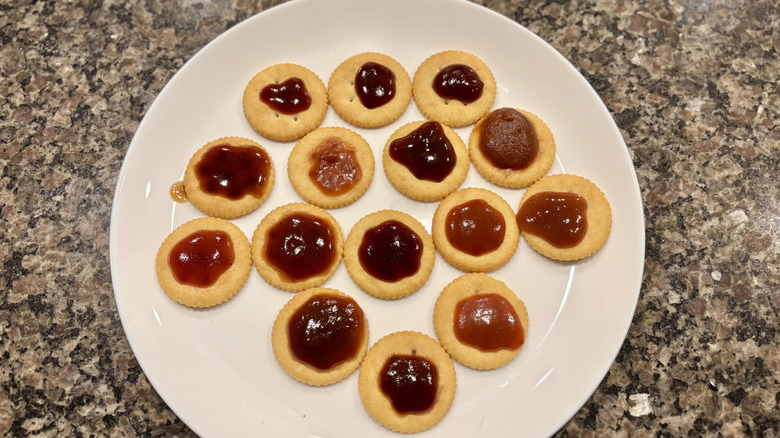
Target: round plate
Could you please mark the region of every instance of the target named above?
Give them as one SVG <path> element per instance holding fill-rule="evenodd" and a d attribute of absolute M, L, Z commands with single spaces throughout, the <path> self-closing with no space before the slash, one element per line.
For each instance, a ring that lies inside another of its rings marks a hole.
<path fill-rule="evenodd" d="M 244 288 L 228 303 L 211 309 L 195 310 L 178 305 L 167 297 L 155 279 L 154 257 L 162 241 L 178 224 L 203 215 L 190 204 L 174 204 L 168 190 L 181 177 L 188 159 L 202 144 L 222 136 L 244 136 L 257 140 L 270 152 L 277 170 L 277 182 L 268 200 L 257 211 L 233 221 L 250 237 L 262 217 L 277 206 L 299 200 L 286 175 L 287 156 L 293 143 L 273 143 L 256 135 L 242 115 L 241 92 L 253 74 L 274 63 L 293 62 L 309 67 L 327 83 L 330 73 L 346 58 L 364 51 L 380 51 L 396 58 L 411 75 L 427 56 L 442 50 L 461 49 L 478 55 L 491 67 L 499 87 L 493 109 L 506 106 L 527 109 L 544 119 L 556 137 L 558 157 L 550 173 L 572 173 L 587 177 L 604 191 L 613 208 L 613 228 L 607 243 L 595 256 L 577 263 L 556 263 L 535 253 L 522 239 L 514 259 L 491 275 L 507 283 L 527 305 L 531 321 L 526 345 L 514 362 L 494 371 L 478 372 L 456 364 L 458 387 L 452 409 L 440 424 L 421 435 L 442 436 L 546 436 L 555 432 L 582 406 L 609 369 L 630 325 L 641 285 L 644 255 L 644 218 L 637 180 L 627 149 L 611 116 L 590 85 L 561 55 L 525 28 L 487 9 L 464 1 L 299 0 L 268 10 L 232 28 L 200 51 L 171 79 L 146 114 L 130 146 L 119 177 L 111 219 L 110 254 L 115 297 L 126 334 L 139 363 L 156 390 L 183 421 L 201 436 L 396 436 L 372 421 L 359 402 L 356 373 L 338 384 L 318 389 L 298 383 L 284 373 L 271 354 L 270 331 L 276 314 L 292 295 L 269 287 L 254 270 Z M 439 291 L 461 273 L 438 256 L 433 274 L 419 292 L 398 301 L 382 301 L 363 293 L 350 279 L 343 264 L 325 286 L 339 289 L 356 298 L 368 316 L 371 342 L 398 330 L 417 330 L 433 336 L 432 310 Z M 401 125 L 423 117 L 412 102 L 400 120 L 386 127 L 372 130 L 353 129 L 329 109 L 322 126 L 345 126 L 360 132 L 372 146 L 377 163 L 374 180 L 367 193 L 353 205 L 331 211 L 346 234 L 362 215 L 390 207 L 410 213 L 429 228 L 436 203 L 418 203 L 405 198 L 390 185 L 381 167 L 381 151 L 388 136 Z M 463 185 L 493 189 L 516 209 L 524 190 L 503 189 L 487 182 L 472 167 Z M 466 141 L 471 127 L 455 130 Z"/>

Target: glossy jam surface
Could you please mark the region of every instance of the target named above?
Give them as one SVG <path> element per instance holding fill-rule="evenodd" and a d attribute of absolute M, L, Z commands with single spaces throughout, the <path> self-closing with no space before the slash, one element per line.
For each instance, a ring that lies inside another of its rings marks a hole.
<path fill-rule="evenodd" d="M 306 110 L 311 106 L 311 97 L 303 81 L 300 78 L 294 77 L 278 84 L 270 84 L 263 88 L 260 93 L 260 100 L 271 108 L 281 113 L 289 115 L 297 114 Z"/>
<path fill-rule="evenodd" d="M 180 203 L 186 202 L 188 199 L 187 195 L 186 190 L 182 181 L 176 181 L 171 187 L 169 191 L 170 196 L 175 202 Z"/>
<path fill-rule="evenodd" d="M 300 281 L 327 272 L 336 258 L 336 233 L 326 220 L 304 213 L 293 213 L 284 217 L 267 230 L 264 258 L 272 266 L 286 279 L 292 281 Z"/>
<path fill-rule="evenodd" d="M 220 276 L 232 266 L 235 256 L 232 239 L 227 233 L 219 230 L 199 230 L 183 238 L 172 247 L 168 257 L 168 263 L 174 276 L 179 283 L 205 288 L 211 286 L 216 283 Z"/>
<path fill-rule="evenodd" d="M 329 137 L 324 140 L 314 149 L 310 155 L 311 166 L 309 172 L 310 179 L 325 193 L 331 195 L 336 195 L 347 192 L 359 182 L 362 175 L 360 166 L 358 162 L 354 148 L 337 137 Z"/>
<path fill-rule="evenodd" d="M 489 293 L 479 293 L 463 299 L 456 304 L 454 315 L 454 334 L 460 342 L 486 352 L 492 352 L 504 349 L 514 350 L 518 349 L 523 345 L 525 337 L 523 327 L 515 310 L 509 302 L 499 294 Z"/>
<path fill-rule="evenodd" d="M 389 154 L 392 159 L 406 167 L 418 179 L 439 182 L 443 181 L 452 171 L 456 164 L 456 153 L 439 122 L 430 121 L 424 123 L 407 135 L 392 141 L 389 147 Z"/>
<path fill-rule="evenodd" d="M 215 146 L 209 149 L 195 166 L 195 173 L 201 190 L 210 194 L 234 200 L 240 199 L 247 195 L 262 197 L 271 169 L 271 163 L 270 158 L 265 151 L 257 147 L 245 146 L 233 146 L 225 144 Z"/>
<path fill-rule="evenodd" d="M 423 357 L 415 355 L 392 355 L 386 361 L 379 375 L 380 390 L 389 398 L 395 411 L 400 414 L 421 413 L 430 410 L 435 403 L 438 390 L 438 371 L 435 364 Z"/>
<path fill-rule="evenodd" d="M 531 164 L 538 154 L 538 141 L 534 127 L 528 119 L 520 112 L 511 108 L 501 108 L 488 114 L 481 126 L 479 141 L 479 149 L 488 161 L 498 168 L 516 170 L 525 169 Z"/>
<path fill-rule="evenodd" d="M 422 241 L 413 230 L 401 222 L 394 220 L 388 220 L 373 228 L 368 229 L 364 235 L 358 251 L 358 257 L 361 265 L 365 271 L 375 278 L 388 282 L 394 282 L 415 275 L 420 267 L 423 249 Z"/>
<path fill-rule="evenodd" d="M 528 198 L 521 206 L 516 216 L 518 225 L 521 230 L 540 237 L 552 245 L 559 248 L 569 248 L 575 246 L 582 241 L 587 230 L 587 200 L 579 194 L 568 192 L 548 192 L 536 193 Z"/>
<path fill-rule="evenodd" d="M 354 358 L 358 353 L 361 346 L 365 331 L 365 320 L 363 311 L 352 298 L 333 294 L 320 294 L 312 297 L 303 304 L 290 318 L 287 329 L 291 352 L 299 360 L 321 370 L 327 370 L 341 363 Z"/>
<path fill-rule="evenodd" d="M 361 103 L 368 109 L 374 109 L 382 106 L 392 100 L 396 92 L 396 79 L 394 73 L 386 67 L 378 63 L 372 62 L 367 62 L 360 67 L 357 72 L 355 78 L 355 90 Z"/>
<path fill-rule="evenodd" d="M 452 208 L 445 219 L 445 235 L 452 246 L 461 251 L 474 256 L 486 254 L 500 247 L 503 242 L 506 230 L 506 223 L 502 214 L 483 199 L 473 199 Z"/>
<path fill-rule="evenodd" d="M 481 97 L 484 85 L 483 82 L 475 70 L 468 66 L 463 64 L 452 64 L 441 69 L 434 78 L 433 83 L 433 90 L 441 97 L 447 99 L 455 99 L 465 103 L 470 103 L 476 101 Z"/>

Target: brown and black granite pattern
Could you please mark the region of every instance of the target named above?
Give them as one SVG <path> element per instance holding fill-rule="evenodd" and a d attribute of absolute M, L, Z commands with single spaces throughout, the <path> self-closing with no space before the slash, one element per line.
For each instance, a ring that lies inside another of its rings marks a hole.
<path fill-rule="evenodd" d="M 618 122 L 636 167 L 645 205 L 647 248 L 644 283 L 633 323 L 613 367 L 585 406 L 557 434 L 562 437 L 629 436 L 780 436 L 780 116 L 780 11 L 775 0 L 576 0 L 487 0 L 478 2 L 521 23 L 553 45 L 590 81 Z M 54 1 L 0 0 L 0 295 L 0 436 L 183 436 L 193 435 L 156 394 L 137 364 L 121 328 L 111 289 L 108 238 L 111 202 L 122 159 L 143 114 L 170 77 L 203 45 L 240 21 L 279 2 L 237 0 L 193 1 Z"/>

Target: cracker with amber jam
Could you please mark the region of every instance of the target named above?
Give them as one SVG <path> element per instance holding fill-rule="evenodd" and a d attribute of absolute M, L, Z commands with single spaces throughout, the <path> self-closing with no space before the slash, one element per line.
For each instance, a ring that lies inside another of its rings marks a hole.
<path fill-rule="evenodd" d="M 433 240 L 437 250 L 447 262 L 459 269 L 470 272 L 485 272 L 494 270 L 506 264 L 515 255 L 520 235 L 512 207 L 495 192 L 480 188 L 464 188 L 452 193 L 441 202 L 434 213 L 431 231 Z"/>
<path fill-rule="evenodd" d="M 244 285 L 251 269 L 251 258 L 248 239 L 240 229 L 230 222 L 223 219 L 207 217 L 191 220 L 175 229 L 164 241 L 158 251 L 155 266 L 157 278 L 165 293 L 176 302 L 191 307 L 211 307 L 222 303 L 233 297 Z"/>
<path fill-rule="evenodd" d="M 471 273 L 456 278 L 442 290 L 434 306 L 433 322 L 438 340 L 445 349 L 455 360 L 468 367 L 481 370 L 494 369 L 505 365 L 514 359 L 522 349 L 529 329 L 529 318 L 525 304 L 506 284 L 483 273 Z"/>
<path fill-rule="evenodd" d="M 592 255 L 602 248 L 608 237 L 612 224 L 611 207 L 604 193 L 593 183 L 584 177 L 568 174 L 555 174 L 543 178 L 528 188 L 521 200 L 517 215 L 517 222 L 524 238 L 533 249 L 543 255 L 552 259 L 564 261 L 578 260 Z"/>
<path fill-rule="evenodd" d="M 372 182 L 374 170 L 374 159 L 372 150 L 366 140 L 356 132 L 342 127 L 323 127 L 313 131 L 297 142 L 288 159 L 288 176 L 293 187 L 304 200 L 323 208 L 337 208 L 353 203 L 363 195 Z"/>

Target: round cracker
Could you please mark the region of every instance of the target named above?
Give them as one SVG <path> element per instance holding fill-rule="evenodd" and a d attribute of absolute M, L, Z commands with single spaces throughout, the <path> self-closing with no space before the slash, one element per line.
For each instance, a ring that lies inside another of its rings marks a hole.
<path fill-rule="evenodd" d="M 473 54 L 457 50 L 450 50 L 437 53 L 426 59 L 416 70 L 413 81 L 413 97 L 418 108 L 428 119 L 437 121 L 454 128 L 466 126 L 479 120 L 490 108 L 495 100 L 496 92 L 496 83 L 490 68 L 479 58 Z M 432 85 L 433 80 L 441 69 L 454 64 L 463 64 L 472 68 L 479 76 L 483 83 L 482 95 L 474 102 L 464 103 L 456 99 L 443 98 L 437 94 Z"/>
<path fill-rule="evenodd" d="M 456 158 L 455 166 L 447 177 L 441 182 L 418 179 L 407 167 L 391 158 L 390 153 L 390 147 L 392 142 L 409 134 L 428 121 L 415 121 L 402 126 L 394 132 L 386 142 L 383 153 L 383 167 L 390 183 L 400 192 L 411 199 L 424 202 L 440 200 L 458 188 L 466 178 L 469 168 L 469 155 L 467 147 L 458 134 L 449 127 L 443 124 L 441 126 L 447 138 L 452 145 Z"/>
<path fill-rule="evenodd" d="M 275 181 L 275 173 L 272 159 L 265 149 L 259 144 L 249 139 L 238 137 L 224 137 L 212 141 L 201 147 L 190 159 L 184 173 L 183 184 L 187 197 L 193 205 L 204 213 L 210 216 L 228 219 L 244 215 L 258 208 L 267 198 L 271 192 Z M 261 187 L 260 195 L 248 194 L 236 200 L 206 192 L 202 189 L 196 171 L 196 167 L 203 157 L 210 149 L 222 145 L 252 147 L 260 150 L 267 160 L 268 168 L 265 180 Z"/>
<path fill-rule="evenodd" d="M 320 125 L 326 114 L 328 106 L 328 98 L 326 89 L 322 81 L 314 72 L 300 65 L 287 63 L 283 63 L 270 66 L 256 74 L 249 82 L 245 88 L 242 101 L 245 117 L 255 131 L 262 136 L 275 141 L 286 141 L 297 140 L 316 128 Z M 260 98 L 260 92 L 269 85 L 282 83 L 291 78 L 298 78 L 302 80 L 311 98 L 311 104 L 309 108 L 299 113 L 293 114 L 284 114 L 275 110 L 264 103 Z"/>
<path fill-rule="evenodd" d="M 470 272 L 485 272 L 494 270 L 506 264 L 514 255 L 518 246 L 520 233 L 512 207 L 502 198 L 497 194 L 489 190 L 480 188 L 465 188 L 452 193 L 440 203 L 434 213 L 431 232 L 435 247 L 446 261 L 458 269 Z M 467 202 L 476 199 L 483 200 L 502 215 L 505 223 L 505 236 L 499 247 L 490 252 L 477 256 L 464 252 L 452 245 L 446 235 L 446 220 L 451 210 Z"/>
<path fill-rule="evenodd" d="M 364 407 L 371 417 L 384 427 L 397 432 L 414 433 L 430 429 L 442 420 L 450 409 L 455 393 L 457 384 L 455 370 L 449 355 L 434 339 L 422 333 L 411 331 L 403 331 L 390 334 L 377 341 L 369 350 L 360 368 L 358 380 L 359 394 Z M 392 403 L 379 386 L 380 374 L 387 360 L 394 355 L 417 355 L 433 363 L 436 367 L 438 375 L 438 392 L 433 406 L 427 412 L 400 414 L 393 409 Z"/>
<path fill-rule="evenodd" d="M 440 294 L 435 304 L 433 318 L 434 326 L 438 340 L 445 349 L 455 360 L 468 367 L 481 370 L 494 369 L 505 365 L 511 361 L 518 355 L 522 348 L 514 349 L 502 349 L 495 351 L 485 351 L 461 342 L 454 333 L 456 307 L 461 300 L 477 295 L 486 294 L 497 294 L 506 300 L 516 312 L 523 331 L 523 335 L 526 339 L 529 327 L 529 318 L 525 304 L 506 284 L 483 273 L 471 273 L 460 276 L 447 285 Z"/>
<path fill-rule="evenodd" d="M 606 241 L 611 229 L 612 221 L 611 207 L 604 193 L 593 183 L 584 177 L 568 174 L 555 174 L 543 178 L 528 188 L 520 202 L 520 207 L 529 198 L 535 194 L 547 191 L 576 193 L 584 197 L 587 203 L 587 230 L 581 242 L 570 248 L 560 248 L 556 247 L 540 237 L 525 231 L 521 231 L 524 238 L 534 250 L 549 258 L 564 261 L 578 260 L 592 255 L 602 248 Z"/>
<path fill-rule="evenodd" d="M 221 218 L 208 217 L 195 219 L 184 223 L 167 236 L 158 251 L 155 266 L 157 279 L 165 292 L 170 298 L 179 303 L 191 307 L 210 307 L 226 302 L 236 294 L 244 285 L 251 269 L 251 259 L 249 241 L 241 230 L 233 224 Z M 200 287 L 181 283 L 176 279 L 168 262 L 170 252 L 177 243 L 191 234 L 203 230 L 212 230 L 223 231 L 229 235 L 233 246 L 234 258 L 233 264 L 223 273 L 213 285 L 206 287 Z"/>
<path fill-rule="evenodd" d="M 435 258 L 435 251 L 432 239 L 421 223 L 408 214 L 393 210 L 382 210 L 368 215 L 359 220 L 353 227 L 347 237 L 344 248 L 344 262 L 349 275 L 358 286 L 372 296 L 383 299 L 398 299 L 409 295 L 421 288 L 427 281 L 433 269 Z M 366 232 L 371 229 L 391 220 L 399 221 L 408 227 L 415 233 L 422 243 L 422 252 L 419 269 L 414 275 L 392 282 L 384 281 L 373 276 L 364 269 L 359 259 L 359 250 Z"/>
<path fill-rule="evenodd" d="M 288 176 L 293 187 L 304 200 L 323 208 L 336 208 L 348 205 L 359 199 L 365 192 L 372 182 L 374 171 L 374 159 L 372 150 L 366 140 L 356 132 L 342 127 L 324 127 L 316 129 L 299 140 L 292 150 L 288 159 Z M 315 183 L 309 175 L 309 171 L 314 163 L 312 154 L 322 142 L 330 138 L 336 138 L 351 148 L 361 172 L 360 180 L 352 188 L 342 193 L 334 194 L 326 193 L 319 184 Z"/>
<path fill-rule="evenodd" d="M 255 268 L 263 279 L 273 286 L 286 291 L 297 292 L 319 286 L 329 279 L 335 272 L 340 264 L 344 248 L 342 231 L 337 221 L 326 211 L 314 205 L 303 203 L 290 203 L 276 208 L 263 218 L 253 234 L 251 245 L 251 255 Z M 336 255 L 329 268 L 323 272 L 300 280 L 294 280 L 289 278 L 267 261 L 264 255 L 267 243 L 267 234 L 270 229 L 287 216 L 296 213 L 301 213 L 313 216 L 327 223 L 333 231 L 334 249 Z"/>
<path fill-rule="evenodd" d="M 311 299 L 323 295 L 333 295 L 355 299 L 337 289 L 323 288 L 312 288 L 294 296 L 281 309 L 274 322 L 271 335 L 273 352 L 280 365 L 288 375 L 303 383 L 314 386 L 330 385 L 344 379 L 350 375 L 358 368 L 366 353 L 369 339 L 369 332 L 368 321 L 364 313 L 364 328 L 357 354 L 350 359 L 337 364 L 326 370 L 321 370 L 297 359 L 290 347 L 288 329 L 290 320 L 297 311 Z M 355 300 L 355 305 L 359 307 Z"/>
<path fill-rule="evenodd" d="M 554 137 L 547 125 L 536 115 L 526 110 L 516 109 L 528 119 L 534 128 L 538 141 L 538 153 L 534 160 L 527 168 L 518 170 L 510 169 L 502 169 L 495 166 L 482 154 L 479 144 L 483 124 L 487 116 L 483 117 L 474 127 L 469 137 L 469 152 L 472 162 L 479 173 L 489 181 L 501 186 L 512 188 L 518 188 L 527 187 L 545 175 L 550 169 L 555 159 L 556 150 Z"/>
<path fill-rule="evenodd" d="M 391 57 L 382 53 L 366 52 L 351 57 L 340 64 L 331 75 L 328 84 L 328 93 L 330 104 L 339 116 L 347 122 L 353 125 L 364 128 L 375 128 L 387 125 L 398 119 L 404 113 L 411 99 L 412 92 L 411 81 L 408 74 L 401 64 Z M 370 109 L 363 105 L 355 89 L 355 80 L 357 72 L 364 64 L 372 61 L 389 69 L 395 77 L 395 95 L 390 101 L 379 107 Z"/>

